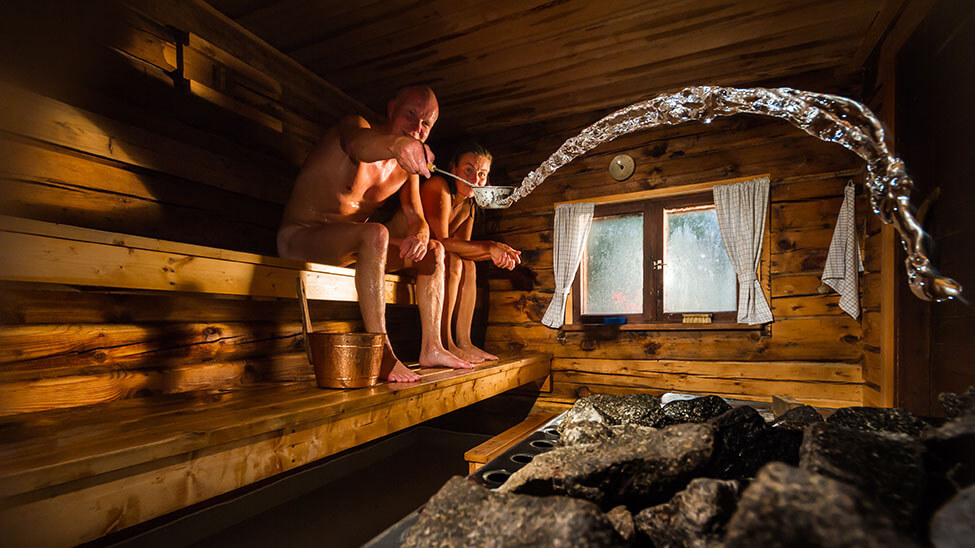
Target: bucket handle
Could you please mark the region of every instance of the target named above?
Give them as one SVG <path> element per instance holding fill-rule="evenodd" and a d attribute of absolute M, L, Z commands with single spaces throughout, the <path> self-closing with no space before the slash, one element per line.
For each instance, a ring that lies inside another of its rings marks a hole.
<path fill-rule="evenodd" d="M 301 310 L 301 321 L 304 338 L 304 344 L 307 358 L 309 363 L 313 365 L 309 335 L 313 330 L 306 295 L 303 277 L 299 275 L 296 283 L 299 303 Z"/>

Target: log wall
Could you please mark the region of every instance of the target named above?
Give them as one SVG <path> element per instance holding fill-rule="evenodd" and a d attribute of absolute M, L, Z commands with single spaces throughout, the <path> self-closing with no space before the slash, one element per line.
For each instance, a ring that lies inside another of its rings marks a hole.
<path fill-rule="evenodd" d="M 862 323 L 839 310 L 837 294 L 819 294 L 819 281 L 846 181 L 860 178 L 861 161 L 840 146 L 819 141 L 783 122 L 753 117 L 734 117 L 707 125 L 695 123 L 626 136 L 601 146 L 564 167 L 514 207 L 490 216 L 486 234 L 522 250 L 523 266 L 511 275 L 492 278 L 486 342 L 490 351 L 540 350 L 554 354 L 551 393 L 542 395 L 540 405 L 569 404 L 584 387 L 593 392 L 618 393 L 679 391 L 765 401 L 779 393 L 822 406 L 860 405 L 864 386 L 872 382 L 865 355 L 878 351 L 862 340 L 862 326 L 877 320 L 878 303 L 865 299 Z M 763 174 L 771 173 L 771 256 L 771 305 L 775 320 L 769 330 L 683 331 L 631 331 L 611 329 L 552 330 L 539 323 L 553 293 L 552 232 L 555 202 Z M 861 195 L 858 200 L 857 232 L 865 247 L 864 293 L 878 283 L 879 257 L 874 250 L 880 227 Z M 556 150 L 562 139 L 575 134 L 567 120 L 559 133 L 544 142 L 528 144 L 519 153 L 518 144 L 495 143 L 495 154 L 509 172 L 528 173 L 534 149 Z M 611 158 L 622 151 L 634 156 L 637 167 L 634 176 L 624 182 L 613 182 L 606 169 Z"/>
<path fill-rule="evenodd" d="M 298 168 L 324 129 L 348 112 L 376 118 L 368 109 L 200 1 L 130 0 L 89 2 L 10 2 L 0 7 L 0 44 L 5 52 L 0 69 L 0 214 L 128 234 L 275 256 L 275 233 Z M 303 354 L 297 301 L 194 294 L 110 291 L 91 287 L 6 283 L 0 289 L 0 415 L 107 402 L 120 399 L 197 390 L 230 389 L 262 381 L 305 379 L 312 374 Z M 356 303 L 315 303 L 312 309 L 317 328 L 335 331 L 362 329 Z M 398 306 L 389 324 L 416 325 L 415 308 Z M 406 329 L 404 355 L 413 354 L 412 329 Z M 18 260 L 4 252 L 3 261 Z"/>

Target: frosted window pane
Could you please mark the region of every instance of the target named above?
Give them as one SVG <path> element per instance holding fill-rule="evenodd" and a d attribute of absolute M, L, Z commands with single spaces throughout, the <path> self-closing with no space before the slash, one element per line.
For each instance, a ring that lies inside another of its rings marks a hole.
<path fill-rule="evenodd" d="M 643 313 L 643 214 L 635 214 L 594 219 L 587 244 L 584 268 L 585 297 L 582 303 L 582 313 L 600 315 Z"/>
<path fill-rule="evenodd" d="M 737 307 L 736 276 L 722 244 L 714 206 L 664 210 L 664 225 L 665 233 L 663 266 L 664 286 L 663 302 L 665 313 L 734 311 Z"/>

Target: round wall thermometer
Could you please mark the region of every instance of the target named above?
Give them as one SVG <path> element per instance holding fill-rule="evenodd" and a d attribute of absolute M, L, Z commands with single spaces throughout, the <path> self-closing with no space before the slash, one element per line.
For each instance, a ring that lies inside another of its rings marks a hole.
<path fill-rule="evenodd" d="M 610 163 L 608 170 L 612 178 L 617 181 L 622 181 L 627 179 L 633 174 L 635 167 L 634 159 L 630 155 L 624 154 L 620 154 L 613 158 Z"/>

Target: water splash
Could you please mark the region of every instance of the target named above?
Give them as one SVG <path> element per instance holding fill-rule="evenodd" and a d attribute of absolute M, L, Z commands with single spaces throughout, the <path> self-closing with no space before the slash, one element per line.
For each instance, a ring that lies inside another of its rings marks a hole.
<path fill-rule="evenodd" d="M 526 176 L 509 197 L 498 200 L 495 207 L 508 207 L 527 195 L 559 168 L 599 145 L 626 134 L 665 125 L 676 125 L 691 121 L 709 123 L 715 118 L 745 113 L 769 116 L 784 119 L 814 137 L 841 145 L 861 157 L 867 164 L 865 182 L 874 212 L 887 224 L 892 224 L 899 232 L 908 257 L 905 262 L 911 291 L 922 300 L 941 301 L 956 298 L 963 300 L 961 284 L 940 274 L 928 258 L 928 236 L 915 218 L 915 209 L 909 200 L 913 182 L 906 173 L 903 162 L 891 154 L 884 141 L 884 129 L 878 119 L 863 105 L 848 98 L 784 88 L 733 88 L 710 86 L 695 86 L 633 104 L 610 114 L 586 128 L 578 135 L 569 139 L 541 165 Z"/>

